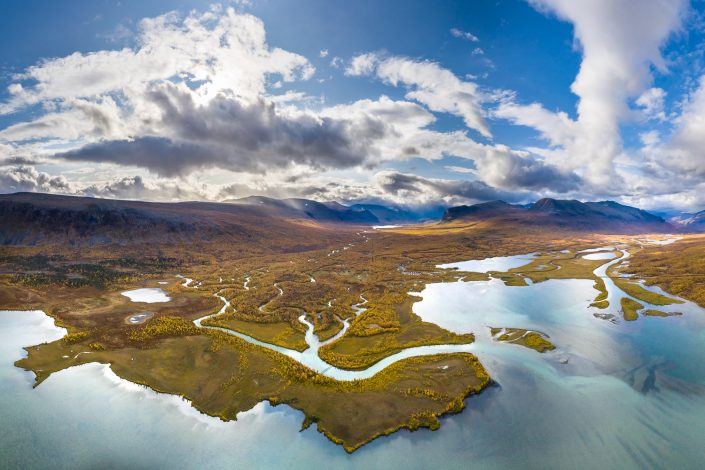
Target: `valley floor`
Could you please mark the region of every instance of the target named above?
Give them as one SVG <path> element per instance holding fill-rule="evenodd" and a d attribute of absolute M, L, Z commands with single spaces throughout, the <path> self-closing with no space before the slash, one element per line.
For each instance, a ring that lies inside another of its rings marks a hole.
<path fill-rule="evenodd" d="M 304 428 L 315 422 L 319 431 L 351 452 L 373 439 L 399 429 L 438 428 L 440 415 L 461 412 L 466 396 L 480 392 L 492 382 L 483 366 L 470 351 L 411 357 L 395 362 L 369 378 L 351 381 L 336 380 L 289 357 L 308 349 L 312 337 L 321 342 L 320 360 L 341 370 L 362 371 L 393 355 L 414 348 L 436 345 L 468 345 L 474 343 L 473 333 L 455 333 L 420 318 L 412 307 L 421 299 L 415 294 L 431 283 L 499 279 L 511 287 L 555 279 L 589 279 L 595 283 L 594 307 L 608 319 L 627 321 L 643 316 L 668 313 L 608 299 L 604 279 L 594 274 L 600 266 L 615 265 L 605 274 L 638 304 L 667 305 L 673 300 L 646 287 L 656 284 L 687 299 L 703 304 L 702 266 L 697 265 L 705 248 L 703 237 L 688 236 L 671 244 L 652 244 L 644 237 L 634 237 L 545 232 L 538 228 L 518 234 L 506 228 L 477 225 L 447 224 L 375 230 L 340 226 L 330 242 L 321 240 L 316 247 L 291 248 L 247 256 L 215 241 L 191 247 L 185 245 L 72 248 L 50 246 L 2 248 L 0 275 L 0 307 L 7 310 L 43 310 L 69 331 L 62 340 L 26 348 L 29 356 L 16 364 L 35 373 L 37 385 L 56 371 L 87 362 L 109 363 L 118 376 L 156 390 L 187 397 L 199 411 L 228 420 L 264 400 L 274 404 L 284 403 L 305 413 Z M 438 264 L 535 252 L 535 256 L 523 266 L 504 271 L 472 272 L 438 268 Z M 491 325 L 494 340 L 546 352 L 556 347 L 545 334 L 508 325 Z M 154 303 L 133 302 L 121 292 L 138 288 L 162 289 L 171 301 Z M 584 250 L 623 246 L 632 254 L 628 264 L 578 252 Z M 293 352 L 288 356 L 233 335 L 229 331 Z M 193 321 L 218 313 L 197 326 Z M 140 323 L 129 321 L 138 314 Z M 307 323 L 313 327 L 307 338 Z"/>

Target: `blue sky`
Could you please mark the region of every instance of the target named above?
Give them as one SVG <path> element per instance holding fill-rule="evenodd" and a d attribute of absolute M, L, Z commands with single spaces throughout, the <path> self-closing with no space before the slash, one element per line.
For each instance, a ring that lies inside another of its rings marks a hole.
<path fill-rule="evenodd" d="M 258 194 L 346 201 L 378 201 L 410 205 L 475 203 L 494 198 L 524 203 L 540 197 L 617 200 L 651 209 L 705 210 L 705 119 L 703 2 L 678 0 L 570 0 L 403 2 L 258 1 L 242 2 L 88 0 L 68 2 L 4 2 L 0 7 L 0 192 L 37 191 L 149 200 L 222 199 Z"/>

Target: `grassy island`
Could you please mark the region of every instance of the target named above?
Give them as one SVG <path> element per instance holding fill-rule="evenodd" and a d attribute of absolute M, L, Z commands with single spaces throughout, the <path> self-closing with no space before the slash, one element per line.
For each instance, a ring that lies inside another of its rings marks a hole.
<path fill-rule="evenodd" d="M 519 328 L 500 328 L 492 327 L 491 332 L 496 341 L 505 342 L 515 344 L 532 349 L 540 353 L 556 349 L 554 344 L 548 340 L 548 336 L 543 333 Z"/>

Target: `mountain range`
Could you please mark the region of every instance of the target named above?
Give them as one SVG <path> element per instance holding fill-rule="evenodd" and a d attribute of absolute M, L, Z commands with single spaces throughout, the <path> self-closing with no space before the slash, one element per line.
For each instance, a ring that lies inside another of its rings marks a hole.
<path fill-rule="evenodd" d="M 522 225 L 544 226 L 583 231 L 622 233 L 666 233 L 678 231 L 676 227 L 660 217 L 643 210 L 617 203 L 613 201 L 585 202 L 574 200 L 560 200 L 545 198 L 527 206 L 514 205 L 501 201 L 494 201 L 473 205 L 452 207 L 447 209 L 442 219 L 444 223 L 489 221 Z"/>
<path fill-rule="evenodd" d="M 682 214 L 679 216 L 669 219 L 672 224 L 683 227 L 687 231 L 701 232 L 705 231 L 705 210 L 696 213 L 690 214 Z"/>
<path fill-rule="evenodd" d="M 296 217 L 273 215 L 269 211 L 253 205 L 203 202 L 156 203 L 30 193 L 0 194 L 0 245 L 34 245 L 50 243 L 73 246 L 84 246 L 157 242 L 167 244 L 192 244 L 217 242 L 229 247 L 254 251 L 259 247 L 268 250 L 295 250 L 299 247 L 309 249 L 321 244 L 325 238 L 335 237 L 340 230 Z"/>
<path fill-rule="evenodd" d="M 268 215 L 299 219 L 308 219 L 326 223 L 347 223 L 363 225 L 371 225 L 408 224 L 426 220 L 438 220 L 444 211 L 438 207 L 424 210 L 409 210 L 401 208 L 376 204 L 353 204 L 348 206 L 335 202 L 320 202 L 308 199 L 296 198 L 278 199 L 261 196 L 252 196 L 243 198 L 223 201 L 225 203 L 257 207 Z"/>
<path fill-rule="evenodd" d="M 646 211 L 611 201 L 587 202 L 546 198 L 525 206 L 496 201 L 447 208 L 441 218 L 438 207 L 419 211 L 375 204 L 344 205 L 336 202 L 321 202 L 305 199 L 279 199 L 257 196 L 219 202 L 191 202 L 163 203 L 117 200 L 32 193 L 0 194 L 0 244 L 29 245 L 59 242 L 70 245 L 100 245 L 120 243 L 159 241 L 164 243 L 199 242 L 247 243 L 267 247 L 274 245 L 294 249 L 299 245 L 310 247 L 349 225 L 352 229 L 362 226 L 417 223 L 422 221 L 449 224 L 470 224 L 479 223 L 542 227 L 553 229 L 605 233 L 667 233 L 689 231 L 705 231 L 705 211 L 689 216 L 674 223 Z"/>

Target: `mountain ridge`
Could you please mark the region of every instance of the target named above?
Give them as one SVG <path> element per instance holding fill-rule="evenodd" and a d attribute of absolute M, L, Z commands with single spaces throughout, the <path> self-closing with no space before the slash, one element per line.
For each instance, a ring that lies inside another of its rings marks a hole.
<path fill-rule="evenodd" d="M 300 198 L 277 199 L 264 196 L 249 196 L 244 198 L 227 200 L 221 203 L 242 206 L 248 206 L 257 207 L 273 215 L 285 217 L 304 219 L 310 219 L 322 222 L 356 223 L 363 225 L 372 225 L 380 222 L 378 218 L 370 211 L 363 209 L 358 210 L 335 202 L 321 202 Z"/>
<path fill-rule="evenodd" d="M 700 232 L 705 231 L 705 210 L 699 212 L 687 214 L 683 214 L 677 217 L 672 217 L 669 221 L 675 225 L 682 227 L 684 230 Z"/>
<path fill-rule="evenodd" d="M 77 196 L 68 196 L 37 193 L 0 194 L 0 245 L 36 245 L 50 243 L 72 246 L 87 246 L 152 242 L 169 243 L 242 243 L 265 249 L 295 249 L 298 245 L 310 247 L 320 243 L 322 237 L 329 237 L 334 231 L 327 222 L 277 216 L 250 205 L 191 201 L 170 203 L 116 200 Z"/>
<path fill-rule="evenodd" d="M 0 245 L 32 245 L 57 242 L 72 245 L 100 245 L 155 241 L 171 243 L 221 241 L 254 243 L 263 247 L 285 245 L 280 239 L 288 237 L 307 245 L 315 243 L 316 237 L 350 227 L 414 223 L 425 220 L 423 212 L 375 204 L 353 204 L 349 206 L 334 202 L 319 202 L 301 198 L 279 199 L 257 196 L 221 202 L 205 202 L 193 201 L 166 203 L 160 202 L 130 201 L 37 193 L 0 194 Z M 526 206 L 510 204 L 501 200 L 446 208 L 440 223 L 480 222 L 584 231 L 622 233 L 664 233 L 694 231 L 705 231 L 705 210 L 694 215 L 681 225 L 674 225 L 649 212 L 612 201 L 585 202 L 544 198 Z M 304 235 L 306 230 L 312 231 L 311 238 Z"/>
<path fill-rule="evenodd" d="M 576 200 L 564 200 L 549 198 L 543 198 L 527 207 L 509 204 L 503 201 L 493 201 L 467 206 L 458 206 L 447 209 L 441 222 L 448 223 L 462 221 L 490 221 L 528 225 L 545 225 L 561 228 L 585 231 L 625 233 L 643 233 L 652 232 L 665 233 L 679 230 L 662 218 L 640 209 L 611 201 L 583 202 Z"/>

